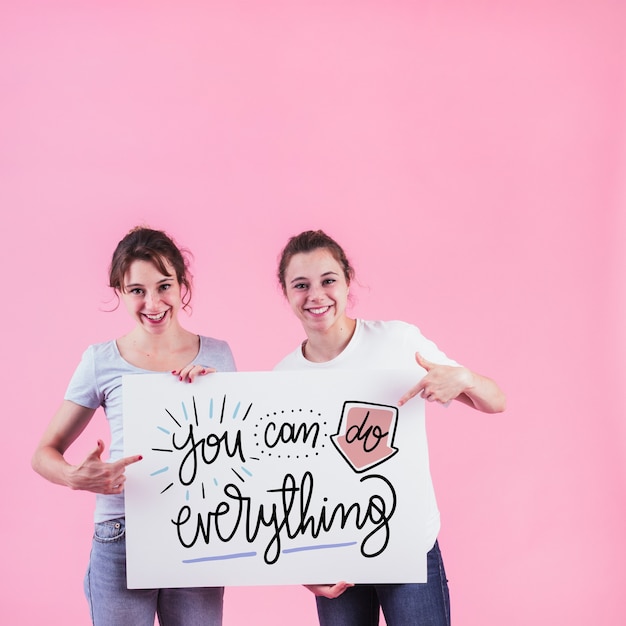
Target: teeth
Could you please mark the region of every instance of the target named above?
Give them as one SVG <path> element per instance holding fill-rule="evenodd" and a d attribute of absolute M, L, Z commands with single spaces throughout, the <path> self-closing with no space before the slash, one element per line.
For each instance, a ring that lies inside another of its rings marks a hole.
<path fill-rule="evenodd" d="M 323 313 L 327 311 L 330 307 L 329 306 L 325 306 L 327 307 L 323 307 L 314 309 L 313 308 L 309 309 L 310 312 L 316 315 L 322 314 Z"/>
<path fill-rule="evenodd" d="M 164 317 L 165 313 L 166 312 L 162 312 L 162 313 L 150 315 L 151 314 L 146 314 L 146 317 L 151 320 L 154 321 L 158 321 L 162 319 Z"/>

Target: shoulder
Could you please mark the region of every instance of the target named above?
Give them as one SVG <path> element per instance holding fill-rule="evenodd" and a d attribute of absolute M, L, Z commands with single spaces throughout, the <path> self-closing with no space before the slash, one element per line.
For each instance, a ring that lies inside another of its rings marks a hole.
<path fill-rule="evenodd" d="M 109 341 L 93 344 L 92 344 L 86 349 L 85 353 L 89 353 L 97 360 L 102 358 L 109 359 L 119 354 L 115 340 L 109 340 Z"/>
<path fill-rule="evenodd" d="M 302 355 L 302 348 L 300 344 L 297 348 L 287 355 L 272 368 L 276 371 L 281 370 L 287 370 L 300 369 L 308 363 Z"/>
<path fill-rule="evenodd" d="M 417 351 L 425 351 L 431 354 L 437 349 L 434 343 L 423 335 L 420 329 L 416 325 L 400 320 L 385 321 L 380 320 L 376 321 L 362 321 L 359 342 L 372 346 L 379 346 L 387 350 L 408 350 L 412 355 Z"/>
<path fill-rule="evenodd" d="M 227 341 L 207 336 L 199 335 L 202 348 L 213 349 L 226 350 L 230 351 L 229 345 Z"/>
<path fill-rule="evenodd" d="M 114 387 L 118 382 L 122 362 L 114 340 L 111 341 L 89 345 L 84 351 L 80 362 L 76 368 L 66 390 L 65 399 L 86 407 L 95 408 L 101 404 L 109 388 Z"/>
<path fill-rule="evenodd" d="M 423 335 L 419 327 L 410 323 L 398 320 L 391 321 L 376 321 L 362 322 L 362 340 L 370 352 L 375 349 L 379 350 L 380 354 L 390 354 L 394 352 L 399 355 L 403 355 L 413 365 L 415 352 L 419 352 L 427 359 L 434 362 L 457 366 L 457 363 L 440 350 L 434 342 Z"/>
<path fill-rule="evenodd" d="M 226 341 L 211 337 L 200 335 L 200 350 L 195 362 L 212 367 L 220 371 L 235 371 L 236 369 L 233 355 L 230 346 Z"/>
<path fill-rule="evenodd" d="M 367 336 L 398 336 L 402 337 L 408 334 L 417 334 L 421 335 L 419 328 L 412 324 L 398 320 L 392 320 L 388 321 L 380 320 L 371 321 L 365 320 L 360 320 L 360 324 L 363 334 Z"/>
<path fill-rule="evenodd" d="M 119 353 L 114 339 L 108 341 L 89 345 L 83 352 L 81 361 L 84 365 L 86 363 L 95 364 L 105 362 L 109 363 L 117 357 Z"/>

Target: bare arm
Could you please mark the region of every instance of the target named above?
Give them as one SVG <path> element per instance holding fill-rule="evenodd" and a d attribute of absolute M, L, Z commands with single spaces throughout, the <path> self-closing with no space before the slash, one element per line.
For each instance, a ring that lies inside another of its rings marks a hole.
<path fill-rule="evenodd" d="M 71 465 L 64 458 L 65 452 L 84 430 L 96 411 L 64 399 L 48 426 L 32 457 L 32 466 L 35 471 L 51 482 L 74 489 L 106 494 L 121 493 L 125 479 L 124 470 L 127 465 L 141 460 L 141 456 L 137 455 L 121 459 L 113 463 L 105 463 L 99 459 L 105 447 L 100 439 L 95 449 L 78 465 Z"/>
<path fill-rule="evenodd" d="M 506 399 L 504 393 L 495 382 L 491 379 L 476 373 L 464 367 L 442 365 L 429 362 L 416 352 L 416 362 L 427 371 L 426 375 L 399 400 L 399 406 L 403 405 L 411 398 L 419 394 L 425 399 L 431 401 L 438 401 L 445 404 L 453 400 L 458 400 L 480 411 L 488 413 L 494 413 L 504 411 L 506 404 Z"/>

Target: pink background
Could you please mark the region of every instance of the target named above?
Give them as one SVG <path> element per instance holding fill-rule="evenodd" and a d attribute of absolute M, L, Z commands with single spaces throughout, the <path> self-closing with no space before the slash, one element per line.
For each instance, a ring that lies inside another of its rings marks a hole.
<path fill-rule="evenodd" d="M 23 0 L 0 6 L 0 195 L 3 241 L 2 371 L 3 427 L 1 447 L 3 494 L 0 624 L 87 624 L 88 616 L 81 586 L 91 535 L 92 496 L 50 485 L 30 471 L 30 455 L 86 345 L 122 334 L 130 327 L 125 311 L 107 313 L 106 269 L 114 246 L 130 227 L 143 222 L 167 230 L 195 253 L 194 315 L 182 319 L 189 329 L 229 340 L 241 370 L 268 369 L 303 337 L 274 281 L 276 256 L 287 237 L 305 228 L 323 228 L 344 244 L 357 269 L 355 313 L 363 317 L 413 321 L 454 358 L 497 379 L 508 394 L 508 411 L 489 417 L 458 406 L 431 409 L 428 419 L 433 472 L 443 520 L 441 541 L 450 580 L 455 626 L 618 625 L 626 616 L 624 324 L 624 261 L 626 15 L 621 0 L 476 0 L 437 2 L 362 0 L 248 2 Z M 316 625 L 312 597 L 301 587 L 228 589 L 225 625 Z M 78 461 L 107 430 L 99 417 L 69 455 Z"/>

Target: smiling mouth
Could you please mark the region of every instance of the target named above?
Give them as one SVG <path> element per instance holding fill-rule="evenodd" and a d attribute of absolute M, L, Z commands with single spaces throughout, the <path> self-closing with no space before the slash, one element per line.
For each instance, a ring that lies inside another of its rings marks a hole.
<path fill-rule="evenodd" d="M 161 321 L 165 316 L 166 315 L 166 311 L 164 311 L 158 314 L 144 314 L 144 316 L 150 320 L 150 321 L 155 322 Z"/>
<path fill-rule="evenodd" d="M 326 306 L 317 308 L 312 308 L 308 309 L 308 312 L 314 315 L 321 315 L 328 311 L 330 309 L 330 305 Z"/>

